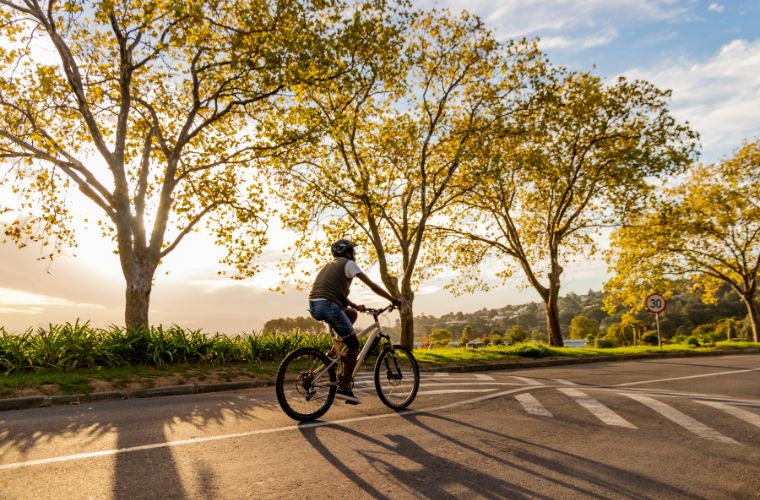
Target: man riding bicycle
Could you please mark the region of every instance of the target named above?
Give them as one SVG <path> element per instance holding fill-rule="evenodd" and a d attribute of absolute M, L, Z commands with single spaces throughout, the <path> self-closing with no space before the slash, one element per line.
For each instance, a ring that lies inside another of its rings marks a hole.
<path fill-rule="evenodd" d="M 312 317 L 317 320 L 324 321 L 335 331 L 348 348 L 342 359 L 344 369 L 338 381 L 336 396 L 351 404 L 360 404 L 360 400 L 354 395 L 351 388 L 352 376 L 359 350 L 359 342 L 353 327 L 358 315 L 357 311 L 364 311 L 366 306 L 356 304 L 348 299 L 353 278 L 357 277 L 367 285 L 372 291 L 396 305 L 400 305 L 400 300 L 396 299 L 368 277 L 354 261 L 355 244 L 349 240 L 341 239 L 331 244 L 331 253 L 335 259 L 323 267 L 317 275 L 309 296 L 309 310 Z M 340 352 L 340 346 L 336 344 L 332 348 L 335 354 Z"/>

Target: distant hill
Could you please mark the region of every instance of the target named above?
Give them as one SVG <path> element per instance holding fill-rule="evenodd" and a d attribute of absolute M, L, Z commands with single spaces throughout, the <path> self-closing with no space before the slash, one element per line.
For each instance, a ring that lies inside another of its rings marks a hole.
<path fill-rule="evenodd" d="M 466 325 L 472 329 L 472 337 L 477 338 L 495 331 L 504 334 L 516 325 L 538 336 L 545 336 L 546 325 L 544 306 L 539 301 L 518 305 L 510 305 L 495 309 L 482 309 L 471 313 L 453 312 L 438 317 L 424 314 L 415 316 L 415 337 L 420 338 L 427 336 L 433 329 L 442 328 L 450 331 L 457 339 Z M 718 300 L 713 304 L 704 304 L 698 293 L 691 292 L 688 286 L 684 286 L 684 291 L 669 298 L 667 309 L 660 319 L 662 333 L 667 338 L 677 334 L 690 334 L 697 326 L 714 323 L 721 319 L 731 317 L 744 320 L 747 311 L 738 296 L 728 287 L 723 287 L 718 293 Z M 559 299 L 560 323 L 564 338 L 568 337 L 571 320 L 580 314 L 595 321 L 603 332 L 612 324 L 620 321 L 620 315 L 611 316 L 601 309 L 605 292 L 589 290 L 586 294 L 567 293 Z M 324 331 L 324 324 L 307 317 L 272 319 L 264 325 L 264 332 L 289 331 L 296 328 L 306 331 L 319 332 Z M 643 321 L 648 329 L 655 329 L 654 316 L 647 312 L 640 312 L 635 319 Z M 386 330 L 397 339 L 400 329 L 397 319 L 395 325 Z"/>

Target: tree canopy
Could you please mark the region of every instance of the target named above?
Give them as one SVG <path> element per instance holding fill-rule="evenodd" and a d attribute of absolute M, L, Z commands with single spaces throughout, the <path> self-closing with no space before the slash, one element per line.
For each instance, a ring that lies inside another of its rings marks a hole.
<path fill-rule="evenodd" d="M 668 109 L 669 93 L 643 81 L 629 81 L 623 78 L 609 85 L 589 74 L 557 70 L 546 74 L 532 97 L 532 104 L 502 127 L 514 133 L 491 136 L 480 152 L 480 170 L 470 196 L 460 198 L 451 215 L 452 226 L 439 228 L 454 237 L 454 246 L 465 266 L 479 265 L 486 256 L 494 255 L 506 265 L 501 275 L 505 279 L 518 267 L 545 303 L 549 336 L 552 345 L 562 345 L 562 337 L 559 326 L 558 298 L 564 266 L 580 255 L 590 255 L 596 252 L 596 238 L 604 227 L 617 222 L 626 214 L 639 208 L 645 195 L 652 190 L 651 179 L 681 172 L 694 154 L 696 134 L 673 118 Z"/>
<path fill-rule="evenodd" d="M 20 196 L 15 219 L 3 228 L 6 236 L 22 246 L 32 241 L 53 248 L 47 255 L 51 260 L 62 247 L 76 244 L 71 222 L 77 213 L 70 207 L 69 188 L 76 188 L 100 210 L 103 235 L 114 239 L 127 285 L 125 319 L 129 328 L 147 324 L 149 298 L 156 266 L 204 221 L 218 244 L 228 251 L 222 262 L 241 278 L 256 272 L 256 257 L 266 241 L 265 204 L 261 177 L 255 171 L 257 160 L 270 156 L 277 145 L 260 137 L 265 118 L 285 107 L 285 92 L 325 76 L 323 41 L 329 39 L 337 18 L 329 1 L 278 2 L 225 0 L 185 2 L 150 0 L 139 3 L 107 0 L 0 0 L 0 35 L 4 40 L 0 56 L 0 156 L 11 168 L 4 178 Z"/>
<path fill-rule="evenodd" d="M 634 215 L 613 236 L 610 262 L 615 275 L 606 285 L 611 294 L 606 304 L 611 309 L 620 306 L 632 311 L 640 309 L 648 292 L 673 290 L 672 281 L 689 278 L 704 291 L 704 300 L 715 301 L 715 293 L 722 284 L 728 284 L 744 301 L 752 328 L 754 342 L 758 342 L 758 316 L 757 295 L 760 261 L 760 142 L 745 144 L 733 157 L 716 163 L 692 166 L 683 181 L 661 191 L 652 200 L 646 211 Z"/>

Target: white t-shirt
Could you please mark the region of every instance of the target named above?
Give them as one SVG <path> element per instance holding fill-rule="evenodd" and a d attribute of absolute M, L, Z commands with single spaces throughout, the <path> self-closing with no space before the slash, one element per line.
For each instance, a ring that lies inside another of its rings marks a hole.
<path fill-rule="evenodd" d="M 358 274 L 363 272 L 359 266 L 354 261 L 349 259 L 344 266 L 344 270 L 346 278 L 352 279 Z"/>

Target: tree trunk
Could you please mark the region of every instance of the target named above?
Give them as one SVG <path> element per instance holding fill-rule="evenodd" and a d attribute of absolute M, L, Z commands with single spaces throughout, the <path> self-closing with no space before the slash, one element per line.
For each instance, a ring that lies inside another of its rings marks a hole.
<path fill-rule="evenodd" d="M 760 342 L 759 337 L 759 328 L 760 318 L 758 312 L 757 305 L 755 302 L 753 294 L 748 294 L 746 295 L 742 295 L 742 298 L 745 303 L 748 313 L 748 318 L 750 322 L 752 333 L 753 342 Z"/>
<path fill-rule="evenodd" d="M 135 330 L 142 327 L 146 328 L 149 327 L 149 315 L 150 295 L 152 288 L 152 273 L 143 265 L 137 269 L 127 277 L 125 312 L 125 324 L 128 331 Z"/>
<path fill-rule="evenodd" d="M 401 345 L 409 349 L 413 349 L 414 337 L 414 323 L 412 301 L 409 301 L 399 309 L 401 333 L 400 340 Z"/>
<path fill-rule="evenodd" d="M 559 309 L 558 305 L 560 286 L 560 276 L 563 271 L 557 260 L 556 251 L 552 253 L 552 264 L 551 271 L 548 275 L 549 285 L 545 294 L 542 294 L 545 304 L 547 316 L 547 331 L 550 345 L 556 347 L 563 347 L 563 341 L 559 321 Z"/>
<path fill-rule="evenodd" d="M 558 290 L 549 291 L 548 298 L 545 302 L 546 313 L 547 317 L 547 329 L 549 341 L 551 346 L 559 347 L 563 347 L 563 341 L 559 321 L 558 296 Z"/>

